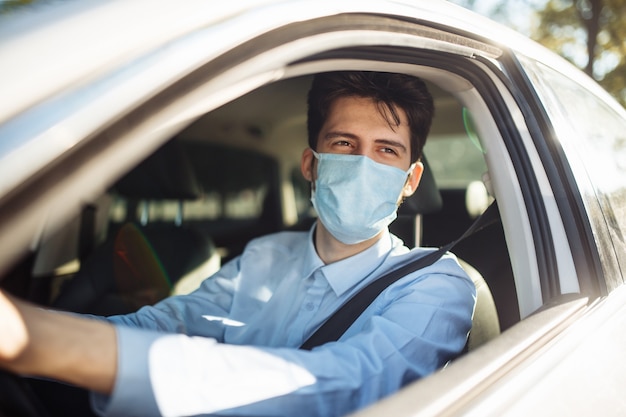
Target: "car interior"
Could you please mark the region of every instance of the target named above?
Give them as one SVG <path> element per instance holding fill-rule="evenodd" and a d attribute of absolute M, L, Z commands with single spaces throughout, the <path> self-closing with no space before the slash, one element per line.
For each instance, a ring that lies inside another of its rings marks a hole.
<path fill-rule="evenodd" d="M 123 314 L 167 296 L 191 291 L 226 262 L 240 254 L 248 241 L 258 236 L 283 230 L 306 230 L 316 218 L 309 200 L 309 186 L 299 171 L 300 154 L 306 145 L 305 105 L 310 76 L 302 76 L 267 85 L 199 118 L 112 185 L 106 194 L 85 205 L 80 216 L 45 239 L 27 263 L 30 272 L 20 265 L 12 275 L 28 274 L 2 283 L 7 286 L 19 281 L 23 296 L 57 309 L 102 315 Z M 459 238 L 493 199 L 483 182 L 487 169 L 480 143 L 471 127 L 467 110 L 451 95 L 432 83 L 430 89 L 436 101 L 436 116 L 425 150 L 425 174 L 417 193 L 402 205 L 390 229 L 410 247 L 418 245 L 438 247 Z M 502 225 L 485 229 L 456 245 L 453 251 L 467 270 L 484 279 L 483 284 L 494 298 L 497 328 L 504 330 L 520 320 L 512 269 Z M 150 247 L 150 254 L 137 255 L 146 259 L 155 253 L 165 284 L 136 276 L 127 279 L 114 255 L 130 224 L 137 237 Z"/>
<path fill-rule="evenodd" d="M 197 118 L 142 162 L 112 184 L 106 192 L 83 205 L 82 212 L 65 225 L 43 236 L 35 250 L 4 277 L 1 286 L 23 297 L 54 309 L 101 315 L 123 314 L 171 295 L 191 292 L 222 265 L 239 255 L 250 240 L 261 235 L 286 230 L 307 230 L 315 220 L 309 186 L 300 173 L 300 156 L 306 145 L 306 95 L 312 76 L 304 74 L 265 85 Z M 439 247 L 457 239 L 494 200 L 485 153 L 468 109 L 439 83 L 427 81 L 435 100 L 436 116 L 424 151 L 426 170 L 418 191 L 401 206 L 390 230 L 412 248 L 417 245 Z M 452 249 L 477 286 L 478 300 L 468 350 L 475 349 L 521 320 L 515 279 L 503 224 L 498 222 L 461 241 Z"/>

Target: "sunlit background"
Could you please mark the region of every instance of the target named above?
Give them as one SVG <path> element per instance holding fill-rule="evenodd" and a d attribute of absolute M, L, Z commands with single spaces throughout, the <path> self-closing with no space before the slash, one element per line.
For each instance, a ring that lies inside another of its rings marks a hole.
<path fill-rule="evenodd" d="M 595 79 L 624 105 L 626 104 L 626 0 L 450 0 L 451 2 L 472 10 L 515 29 L 562 55 Z"/>

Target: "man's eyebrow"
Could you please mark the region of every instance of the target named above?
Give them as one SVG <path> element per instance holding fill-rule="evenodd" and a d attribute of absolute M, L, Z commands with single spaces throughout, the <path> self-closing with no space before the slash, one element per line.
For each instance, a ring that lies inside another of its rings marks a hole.
<path fill-rule="evenodd" d="M 348 132 L 340 131 L 330 131 L 325 134 L 322 139 L 325 140 L 331 140 L 331 139 L 344 137 L 345 138 L 358 140 L 358 135 L 353 134 Z M 408 151 L 406 146 L 402 142 L 391 139 L 381 138 L 379 139 L 375 139 L 375 143 L 395 147 L 406 153 Z"/>
<path fill-rule="evenodd" d="M 339 137 L 344 137 L 354 139 L 358 139 L 357 135 L 348 132 L 340 131 L 329 131 L 324 135 L 323 139 L 327 140 Z"/>
<path fill-rule="evenodd" d="M 390 139 L 377 139 L 376 138 L 375 143 L 388 145 L 391 146 L 399 148 L 404 152 L 407 152 L 407 148 L 404 144 L 399 141 L 394 140 Z"/>

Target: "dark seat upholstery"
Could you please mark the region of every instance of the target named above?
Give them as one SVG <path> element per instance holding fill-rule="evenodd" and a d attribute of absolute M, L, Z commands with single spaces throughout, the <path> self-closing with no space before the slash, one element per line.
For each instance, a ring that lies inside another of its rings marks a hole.
<path fill-rule="evenodd" d="M 423 215 L 439 211 L 442 207 L 442 198 L 427 160 L 423 157 L 424 171 L 420 183 L 415 193 L 404 201 L 399 207 L 396 220 L 390 226 L 390 231 L 404 241 L 405 244 L 410 247 L 419 246 L 421 242 L 421 220 Z"/>
<path fill-rule="evenodd" d="M 216 267 L 207 268 L 207 262 L 217 257 L 216 248 L 212 240 L 199 231 L 175 222 L 165 222 L 138 224 L 133 218 L 114 228 L 105 242 L 81 262 L 81 269 L 62 289 L 52 306 L 64 310 L 104 315 L 128 313 L 145 304 L 151 304 L 167 296 L 180 281 L 197 271 L 206 274 L 199 279 L 208 277 L 207 271 Z M 141 201 L 168 200 L 191 200 L 200 196 L 202 190 L 197 182 L 185 153 L 178 142 L 170 141 L 124 177 L 114 187 L 114 192 L 125 198 L 130 208 L 128 212 L 134 214 L 133 208 Z M 128 273 L 129 268 L 124 268 L 124 261 L 134 262 L 144 274 Z"/>
<path fill-rule="evenodd" d="M 274 157 L 255 150 L 243 149 L 226 145 L 190 141 L 185 144 L 185 148 L 194 168 L 194 174 L 201 184 L 205 193 L 219 196 L 223 204 L 238 195 L 262 195 L 260 207 L 255 207 L 243 216 L 230 214 L 224 209 L 218 217 L 189 220 L 188 224 L 210 235 L 222 251 L 223 263 L 239 255 L 250 240 L 257 237 L 282 230 L 284 226 L 282 199 L 282 190 L 279 161 Z"/>

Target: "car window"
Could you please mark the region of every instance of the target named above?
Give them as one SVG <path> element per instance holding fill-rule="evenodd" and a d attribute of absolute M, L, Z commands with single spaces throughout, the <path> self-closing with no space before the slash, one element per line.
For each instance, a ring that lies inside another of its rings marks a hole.
<path fill-rule="evenodd" d="M 134 213 L 128 213 L 128 201 L 122 197 L 117 197 L 111 210 L 111 221 L 120 223 L 129 219 L 133 219 L 144 225 L 150 222 L 178 222 L 198 220 L 237 219 L 253 219 L 261 216 L 264 198 L 267 193 L 266 187 L 253 187 L 224 195 L 214 192 L 203 194 L 199 199 L 181 202 L 177 200 L 146 200 L 135 207 Z"/>
<path fill-rule="evenodd" d="M 601 217 L 610 233 L 613 244 L 617 253 L 623 253 L 626 248 L 624 237 L 626 233 L 626 118 L 602 99 L 570 79 L 539 63 L 531 63 L 527 61 L 532 79 L 537 86 L 537 90 L 546 104 L 545 108 L 554 122 L 554 127 L 558 136 L 562 138 L 561 144 L 570 161 L 579 186 L 582 186 L 581 193 L 590 212 L 597 203 L 601 208 L 601 216 L 590 216 L 597 219 Z M 603 239 L 598 237 L 601 232 L 596 228 L 598 246 L 603 246 Z"/>
<path fill-rule="evenodd" d="M 425 144 L 424 151 L 437 182 L 437 185 L 442 188 L 466 188 L 475 181 L 481 181 L 482 176 L 487 170 L 484 157 L 480 149 L 468 137 L 464 132 L 453 134 L 432 135 Z"/>

